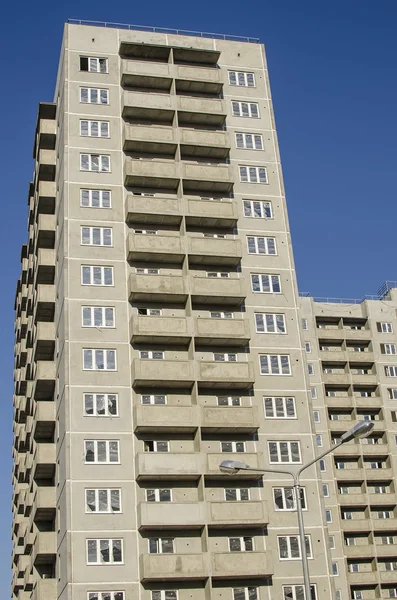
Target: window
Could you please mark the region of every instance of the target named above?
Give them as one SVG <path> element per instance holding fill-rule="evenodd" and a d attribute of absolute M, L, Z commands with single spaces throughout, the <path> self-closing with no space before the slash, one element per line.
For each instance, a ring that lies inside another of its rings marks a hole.
<path fill-rule="evenodd" d="M 232 441 L 234 442 L 230 442 L 224 441 L 226 442 L 220 442 L 221 452 L 234 452 L 241 453 L 245 452 L 245 442 L 242 441 L 238 442 Z"/>
<path fill-rule="evenodd" d="M 314 375 L 314 365 L 312 363 L 308 363 L 307 365 L 308 371 L 308 375 L 310 376 Z"/>
<path fill-rule="evenodd" d="M 354 596 L 354 600 L 364 600 L 364 598 L 363 591 L 359 590 L 354 590 L 353 592 Z"/>
<path fill-rule="evenodd" d="M 149 548 L 149 553 L 154 554 L 159 554 L 174 553 L 174 538 L 149 538 L 148 542 Z"/>
<path fill-rule="evenodd" d="M 146 440 L 144 443 L 144 448 L 145 452 L 161 452 L 168 453 L 169 451 L 169 442 L 167 441 L 160 441 Z"/>
<path fill-rule="evenodd" d="M 177 591 L 175 590 L 153 590 L 151 593 L 151 600 L 177 600 Z"/>
<path fill-rule="evenodd" d="M 276 255 L 276 245 L 275 238 L 271 237 L 247 236 L 248 253 L 251 254 L 272 255 Z"/>
<path fill-rule="evenodd" d="M 152 316 L 161 316 L 162 312 L 162 310 L 160 309 L 140 308 L 138 308 L 138 313 L 139 315 Z"/>
<path fill-rule="evenodd" d="M 81 281 L 82 285 L 107 286 L 113 286 L 114 282 L 113 267 L 97 266 L 81 266 Z"/>
<path fill-rule="evenodd" d="M 80 170 L 84 171 L 103 172 L 110 172 L 110 155 L 88 154 L 80 154 Z"/>
<path fill-rule="evenodd" d="M 332 575 L 334 576 L 338 576 L 339 574 L 338 563 L 332 563 Z"/>
<path fill-rule="evenodd" d="M 214 361 L 221 362 L 236 362 L 237 360 L 237 355 L 233 353 L 214 353 L 213 357 Z"/>
<path fill-rule="evenodd" d="M 106 246 L 112 246 L 112 228 L 96 227 L 81 227 L 81 245 Z"/>
<path fill-rule="evenodd" d="M 374 516 L 378 519 L 390 519 L 394 516 L 392 511 L 385 510 L 387 511 L 376 511 L 374 514 Z"/>
<path fill-rule="evenodd" d="M 306 600 L 305 591 L 303 585 L 288 585 L 283 587 L 283 600 Z M 311 592 L 311 596 L 310 600 L 317 600 L 316 588 L 313 584 L 310 587 Z"/>
<path fill-rule="evenodd" d="M 249 489 L 247 488 L 228 488 L 224 490 L 225 500 L 228 501 L 249 501 Z"/>
<path fill-rule="evenodd" d="M 166 357 L 163 351 L 140 351 L 138 356 L 142 359 L 149 360 L 162 360 Z"/>
<path fill-rule="evenodd" d="M 329 497 L 329 488 L 328 484 L 324 484 L 322 485 L 323 493 L 323 497 Z"/>
<path fill-rule="evenodd" d="M 141 404 L 146 405 L 166 405 L 167 403 L 167 396 L 163 395 L 141 395 Z"/>
<path fill-rule="evenodd" d="M 326 464 L 324 459 L 320 459 L 319 462 L 320 471 L 322 472 L 326 472 Z"/>
<path fill-rule="evenodd" d="M 301 553 L 300 540 L 298 536 L 278 536 L 278 542 L 279 556 L 280 560 L 296 560 L 301 558 Z M 310 536 L 305 536 L 306 544 L 306 551 L 308 558 L 311 558 L 311 549 Z"/>
<path fill-rule="evenodd" d="M 87 137 L 94 137 L 109 138 L 109 121 L 84 120 L 80 120 L 80 136 Z"/>
<path fill-rule="evenodd" d="M 322 435 L 318 434 L 316 436 L 316 443 L 318 447 L 322 447 L 323 445 Z"/>
<path fill-rule="evenodd" d="M 379 332 L 384 333 L 393 333 L 393 328 L 392 323 L 388 322 L 380 322 L 378 323 L 377 324 L 377 328 Z"/>
<path fill-rule="evenodd" d="M 306 353 L 311 353 L 311 346 L 310 342 L 305 342 L 305 349 Z"/>
<path fill-rule="evenodd" d="M 108 591 L 104 592 L 88 592 L 87 600 L 125 600 L 124 592 L 120 591 Z"/>
<path fill-rule="evenodd" d="M 261 375 L 291 375 L 290 358 L 288 355 L 268 355 L 264 354 L 259 356 L 260 362 L 260 367 Z"/>
<path fill-rule="evenodd" d="M 325 513 L 325 518 L 327 523 L 332 523 L 332 514 L 331 510 L 326 510 Z"/>
<path fill-rule="evenodd" d="M 88 57 L 80 56 L 80 71 L 84 71 L 100 73 L 108 73 L 108 63 L 106 58 Z"/>
<path fill-rule="evenodd" d="M 220 311 L 216 312 L 210 312 L 210 318 L 214 318 L 221 319 L 221 318 L 230 319 L 234 316 L 232 312 L 229 312 Z"/>
<path fill-rule="evenodd" d="M 256 332 L 261 333 L 286 333 L 285 317 L 284 314 L 255 313 Z"/>
<path fill-rule="evenodd" d="M 389 388 L 388 390 L 389 398 L 395 400 L 397 400 L 397 388 Z"/>
<path fill-rule="evenodd" d="M 255 78 L 254 73 L 250 72 L 229 71 L 229 84 L 231 85 L 249 87 L 255 87 Z"/>
<path fill-rule="evenodd" d="M 251 274 L 251 283 L 253 292 L 268 293 L 281 293 L 280 277 L 279 275 L 261 274 Z"/>
<path fill-rule="evenodd" d="M 303 331 L 304 330 L 308 330 L 308 320 L 306 318 L 302 318 L 301 321 Z"/>
<path fill-rule="evenodd" d="M 271 202 L 265 201 L 243 200 L 244 214 L 245 217 L 254 218 L 265 218 L 269 219 L 273 218 L 272 207 Z"/>
<path fill-rule="evenodd" d="M 103 416 L 105 417 L 118 416 L 118 394 L 86 393 L 83 394 L 84 408 L 84 414 L 87 416 Z"/>
<path fill-rule="evenodd" d="M 82 306 L 82 327 L 98 327 L 111 328 L 115 327 L 115 309 L 112 307 L 104 307 Z"/>
<path fill-rule="evenodd" d="M 249 536 L 244 536 L 242 537 L 235 537 L 229 538 L 229 552 L 238 552 L 253 551 L 253 538 Z"/>
<path fill-rule="evenodd" d="M 268 418 L 281 418 L 285 419 L 292 418 L 296 418 L 295 401 L 294 397 L 264 397 L 265 417 Z"/>
<path fill-rule="evenodd" d="M 246 102 L 236 101 L 232 101 L 232 110 L 233 116 L 236 116 L 252 118 L 259 118 L 259 107 L 257 103 Z"/>
<path fill-rule="evenodd" d="M 393 536 L 382 536 L 381 539 L 381 544 L 384 545 L 388 545 L 393 544 L 395 543 L 394 538 Z"/>
<path fill-rule="evenodd" d="M 217 398 L 217 402 L 218 406 L 240 406 L 241 404 L 241 399 L 240 397 L 232 396 L 218 396 Z"/>
<path fill-rule="evenodd" d="M 281 441 L 279 442 L 268 442 L 269 457 L 270 463 L 274 464 L 287 463 L 301 463 L 300 445 L 298 441 Z"/>
<path fill-rule="evenodd" d="M 160 270 L 159 269 L 147 268 L 136 268 L 136 273 L 139 274 L 145 274 L 156 275 L 160 274 Z"/>
<path fill-rule="evenodd" d="M 329 542 L 329 549 L 335 549 L 335 537 L 334 535 L 330 535 L 328 536 Z"/>
<path fill-rule="evenodd" d="M 134 228 L 134 233 L 140 235 L 157 235 L 157 230 L 136 229 L 135 230 Z"/>
<path fill-rule="evenodd" d="M 112 463 L 120 463 L 119 452 L 119 440 L 84 440 L 85 452 L 85 463 L 105 463 L 107 464 Z"/>
<path fill-rule="evenodd" d="M 319 411 L 315 410 L 313 412 L 313 418 L 315 423 L 320 423 L 320 415 Z"/>
<path fill-rule="evenodd" d="M 240 178 L 240 182 L 256 183 L 263 184 L 267 184 L 268 182 L 267 175 L 267 171 L 266 167 L 241 166 L 239 168 Z"/>
<path fill-rule="evenodd" d="M 97 208 L 111 208 L 111 191 L 106 190 L 80 189 L 80 207 Z"/>
<path fill-rule="evenodd" d="M 80 87 L 80 103 L 105 104 L 109 104 L 109 91 L 106 89 L 92 88 L 84 87 Z"/>
<path fill-rule="evenodd" d="M 277 511 L 292 511 L 296 509 L 295 493 L 295 489 L 292 487 L 278 487 L 273 489 L 273 494 L 275 509 Z M 300 492 L 301 494 L 301 503 L 302 509 L 306 509 L 306 497 L 304 488 L 301 488 Z"/>
<path fill-rule="evenodd" d="M 239 133 L 235 133 L 236 143 L 236 147 L 239 148 L 261 150 L 263 150 L 263 138 L 261 134 Z"/>
<path fill-rule="evenodd" d="M 161 489 L 158 488 L 154 489 L 146 489 L 146 502 L 172 502 L 172 493 L 171 489 Z"/>
<path fill-rule="evenodd" d="M 121 539 L 87 539 L 87 564 L 106 564 L 123 563 L 123 545 Z"/>
<path fill-rule="evenodd" d="M 99 370 L 116 371 L 116 350 L 104 349 L 83 349 L 83 370 Z"/>
<path fill-rule="evenodd" d="M 311 387 L 310 390 L 310 394 L 312 399 L 317 399 L 317 388 L 315 387 Z"/>
<path fill-rule="evenodd" d="M 397 366 L 386 366 L 384 367 L 385 371 L 385 375 L 391 377 L 397 377 Z"/>
<path fill-rule="evenodd" d="M 230 276 L 231 275 L 227 272 L 207 272 L 207 277 L 212 278 L 229 278 Z"/>
<path fill-rule="evenodd" d="M 120 489 L 85 489 L 86 513 L 94 512 L 99 513 L 117 513 L 121 512 L 121 493 Z"/>
<path fill-rule="evenodd" d="M 396 344 L 381 344 L 381 350 L 382 354 L 394 355 L 397 353 L 397 349 Z"/>

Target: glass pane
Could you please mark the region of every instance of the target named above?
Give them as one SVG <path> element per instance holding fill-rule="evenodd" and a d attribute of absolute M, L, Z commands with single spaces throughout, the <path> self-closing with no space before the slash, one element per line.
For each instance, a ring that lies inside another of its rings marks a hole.
<path fill-rule="evenodd" d="M 92 394 L 85 394 L 84 397 L 84 406 L 85 414 L 89 415 L 93 415 L 94 414 L 93 405 L 94 407 L 93 396 Z"/>
<path fill-rule="evenodd" d="M 93 309 L 94 317 L 94 326 L 97 327 L 101 327 L 103 324 L 103 312 L 101 307 L 96 307 Z"/>
<path fill-rule="evenodd" d="M 113 562 L 121 562 L 122 560 L 121 541 L 122 540 L 113 540 Z"/>
<path fill-rule="evenodd" d="M 96 410 L 97 414 L 102 416 L 106 414 L 106 408 L 105 395 L 101 394 L 97 394 L 96 397 Z"/>
<path fill-rule="evenodd" d="M 105 367 L 104 362 L 104 351 L 102 350 L 96 350 L 94 351 L 95 355 L 95 368 L 99 370 L 104 370 Z"/>
<path fill-rule="evenodd" d="M 90 228 L 86 227 L 82 227 L 81 232 L 81 240 L 82 244 L 87 245 L 89 245 L 91 242 L 91 232 Z"/>
<path fill-rule="evenodd" d="M 116 490 L 112 489 L 110 493 L 111 505 L 111 510 L 114 512 L 120 512 L 120 490 Z"/>
<path fill-rule="evenodd" d="M 107 444 L 105 441 L 98 441 L 97 444 L 97 458 L 98 462 L 107 462 L 107 454 L 106 450 Z"/>
<path fill-rule="evenodd" d="M 243 452 L 245 451 L 245 447 L 244 442 L 237 442 L 236 445 L 236 452 Z"/>
<path fill-rule="evenodd" d="M 109 454 L 110 462 L 118 462 L 119 458 L 119 445 L 117 441 L 111 441 L 109 444 Z"/>
<path fill-rule="evenodd" d="M 111 267 L 105 267 L 104 270 L 104 281 L 105 285 L 113 285 L 113 268 Z"/>
<path fill-rule="evenodd" d="M 86 441 L 85 444 L 85 461 L 88 462 L 94 462 L 94 456 L 95 458 L 94 451 L 94 441 Z"/>
<path fill-rule="evenodd" d="M 109 563 L 110 561 L 109 544 L 109 540 L 100 540 L 100 556 L 101 562 L 105 563 Z"/>
<path fill-rule="evenodd" d="M 103 172 L 109 172 L 110 170 L 110 161 L 109 156 L 102 156 L 102 160 L 101 169 Z"/>
<path fill-rule="evenodd" d="M 109 394 L 107 398 L 107 401 L 108 411 L 110 415 L 117 415 L 117 396 L 114 394 Z"/>
<path fill-rule="evenodd" d="M 168 442 L 166 441 L 160 441 L 162 442 L 157 442 L 157 452 L 168 452 L 168 447 L 169 449 Z"/>
<path fill-rule="evenodd" d="M 273 292 L 280 293 L 281 290 L 279 276 L 272 276 L 271 279 Z"/>
<path fill-rule="evenodd" d="M 101 285 L 102 283 L 102 275 L 103 275 L 101 267 L 93 267 L 93 280 L 95 285 Z"/>
<path fill-rule="evenodd" d="M 105 208 L 109 208 L 110 206 L 110 192 L 108 191 L 104 191 L 101 193 L 102 199 L 102 206 Z"/>
<path fill-rule="evenodd" d="M 229 538 L 229 545 L 230 551 L 241 551 L 241 542 L 240 538 Z"/>
<path fill-rule="evenodd" d="M 295 417 L 295 408 L 294 399 L 292 398 L 286 398 L 286 408 L 287 416 L 290 417 Z"/>
<path fill-rule="evenodd" d="M 146 491 L 146 499 L 148 502 L 152 502 L 156 501 L 155 492 L 155 490 L 153 489 L 149 489 L 147 490 Z"/>
<path fill-rule="evenodd" d="M 270 292 L 272 291 L 270 287 L 270 280 L 269 275 L 261 275 L 262 289 L 263 292 Z M 272 284 L 273 282 L 273 275 L 272 277 Z M 274 290 L 274 284 L 273 286 L 273 292 Z"/>
<path fill-rule="evenodd" d="M 112 244 L 112 229 L 110 228 L 105 228 L 103 231 L 103 244 L 109 246 L 113 245 Z"/>
<path fill-rule="evenodd" d="M 98 490 L 98 508 L 99 512 L 107 512 L 108 510 L 108 494 L 107 490 L 103 489 L 104 490 L 99 489 L 101 490 Z"/>
<path fill-rule="evenodd" d="M 253 551 L 253 538 L 249 537 L 244 537 L 244 541 L 245 551 Z"/>
<path fill-rule="evenodd" d="M 158 542 L 159 542 L 158 538 L 149 538 L 149 553 L 156 554 L 158 553 Z"/>
<path fill-rule="evenodd" d="M 95 490 L 86 490 L 86 506 L 89 510 L 94 511 L 95 511 Z"/>
<path fill-rule="evenodd" d="M 89 563 L 93 563 L 97 562 L 97 541 L 95 540 L 88 540 L 87 547 L 87 562 Z"/>
<path fill-rule="evenodd" d="M 159 492 L 159 497 L 160 501 L 171 501 L 171 490 L 169 489 L 160 489 Z"/>
<path fill-rule="evenodd" d="M 226 501 L 236 501 L 237 499 L 237 493 L 236 489 L 225 489 L 225 497 Z"/>
<path fill-rule="evenodd" d="M 98 190 L 92 190 L 91 193 L 91 201 L 92 207 L 99 207 L 100 205 L 100 194 Z"/>
<path fill-rule="evenodd" d="M 162 538 L 162 553 L 174 553 L 173 538 Z"/>
<path fill-rule="evenodd" d="M 92 243 L 95 245 L 101 245 L 101 229 L 99 228 L 92 228 Z"/>
<path fill-rule="evenodd" d="M 116 361 L 115 350 L 107 350 L 106 353 L 107 365 L 107 369 L 110 370 L 115 370 L 116 366 Z"/>
<path fill-rule="evenodd" d="M 249 499 L 249 490 L 246 488 L 241 488 L 240 491 L 240 497 L 241 501 L 248 501 Z"/>

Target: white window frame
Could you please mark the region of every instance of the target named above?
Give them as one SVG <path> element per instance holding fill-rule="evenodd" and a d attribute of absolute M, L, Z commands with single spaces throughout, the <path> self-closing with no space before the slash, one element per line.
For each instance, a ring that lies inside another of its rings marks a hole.
<path fill-rule="evenodd" d="M 92 348 L 85 348 L 82 350 L 83 358 L 83 371 L 117 371 L 117 354 L 116 349 Z M 99 361 L 101 354 L 99 353 L 103 353 L 103 361 Z M 113 353 L 114 361 L 110 359 L 111 353 Z M 89 353 L 91 353 L 91 360 L 89 360 Z M 103 368 L 99 365 L 103 364 Z M 92 366 L 86 366 L 90 364 Z M 109 369 L 109 364 L 111 366 Z"/>
<path fill-rule="evenodd" d="M 384 333 L 393 333 L 393 326 L 391 322 L 381 322 L 378 324 L 378 328 L 379 332 Z"/>
<path fill-rule="evenodd" d="M 209 278 L 230 278 L 230 273 L 228 272 L 214 272 L 210 271 L 212 272 L 207 272 L 206 275 Z"/>
<path fill-rule="evenodd" d="M 267 170 L 266 166 L 261 166 L 239 165 L 239 179 L 241 183 L 247 183 L 267 185 L 269 182 L 268 177 Z"/>
<path fill-rule="evenodd" d="M 144 443 L 144 451 L 150 453 L 169 453 L 170 451 L 170 442 L 167 440 L 145 440 Z M 160 445 L 161 443 L 161 445 L 166 444 L 166 449 L 159 449 Z M 148 446 L 148 444 L 153 444 L 153 449 L 151 450 Z"/>
<path fill-rule="evenodd" d="M 393 400 L 397 400 L 397 388 L 388 388 L 388 391 L 389 399 Z"/>
<path fill-rule="evenodd" d="M 314 364 L 312 363 L 307 363 L 308 374 L 309 376 L 313 376 L 314 374 Z"/>
<path fill-rule="evenodd" d="M 306 318 L 302 318 L 301 321 L 302 326 L 302 330 L 303 330 L 307 331 L 308 329 L 308 319 Z"/>
<path fill-rule="evenodd" d="M 392 343 L 384 343 L 386 344 L 381 344 L 382 348 L 382 353 L 386 355 L 396 355 L 397 353 L 397 348 L 396 344 Z"/>
<path fill-rule="evenodd" d="M 88 208 L 109 209 L 112 207 L 111 198 L 111 190 L 96 189 L 84 188 L 80 188 L 80 207 L 84 208 Z"/>
<path fill-rule="evenodd" d="M 234 71 L 230 70 L 228 74 L 229 85 L 233 86 L 242 87 L 256 87 L 255 76 L 254 72 L 238 71 Z"/>
<path fill-rule="evenodd" d="M 232 107 L 232 114 L 233 116 L 249 118 L 260 118 L 259 108 L 259 104 L 255 102 L 249 102 L 233 100 L 231 101 Z"/>
<path fill-rule="evenodd" d="M 123 542 L 123 538 L 91 538 L 86 540 L 86 561 L 88 566 L 95 565 L 124 564 Z M 101 542 L 107 542 L 109 547 L 109 561 L 104 561 L 99 558 L 101 557 L 100 548 Z M 96 561 L 89 561 L 89 543 L 96 541 Z M 116 542 L 120 543 L 121 560 L 117 561 L 113 560 L 112 555 L 113 555 L 114 547 Z"/>
<path fill-rule="evenodd" d="M 283 600 L 306 600 L 306 596 L 305 591 L 303 584 L 289 584 L 282 586 L 283 592 Z M 308 600 L 317 600 L 317 594 L 316 585 L 311 584 L 310 589 L 311 587 L 311 598 Z"/>
<path fill-rule="evenodd" d="M 84 440 L 84 460 L 85 464 L 93 465 L 94 464 L 120 464 L 120 444 L 119 440 L 113 440 L 92 439 L 88 440 Z M 93 444 L 93 454 L 94 460 L 88 462 L 87 459 L 88 445 L 90 445 Z M 105 460 L 99 460 L 99 444 L 104 444 L 105 452 Z M 111 444 L 114 444 L 117 451 L 117 460 L 111 460 L 111 451 L 110 453 Z"/>
<path fill-rule="evenodd" d="M 111 173 L 110 159 L 110 155 L 106 154 L 100 154 L 80 153 L 80 171 L 88 172 Z M 86 164 L 88 168 L 84 168 Z"/>
<path fill-rule="evenodd" d="M 323 447 L 323 439 L 321 434 L 316 434 L 316 441 L 317 447 Z"/>
<path fill-rule="evenodd" d="M 82 328 L 115 328 L 115 308 L 108 306 L 81 306 L 82 314 Z"/>
<path fill-rule="evenodd" d="M 275 397 L 263 396 L 264 408 L 264 414 L 266 419 L 296 419 L 297 417 L 295 399 L 294 397 L 281 397 L 279 396 Z M 291 408 L 293 409 L 291 412 Z"/>
<path fill-rule="evenodd" d="M 325 512 L 325 520 L 327 524 L 329 524 L 333 522 L 332 515 L 332 511 L 330 509 L 326 509 Z"/>
<path fill-rule="evenodd" d="M 264 376 L 290 376 L 292 375 L 290 359 L 290 356 L 286 354 L 260 354 L 259 356 L 260 374 Z"/>
<path fill-rule="evenodd" d="M 237 396 L 217 396 L 217 406 L 228 406 L 230 407 L 241 406 L 241 397 Z M 219 403 L 220 399 L 223 399 L 227 401 L 224 403 Z"/>
<path fill-rule="evenodd" d="M 235 135 L 236 148 L 240 149 L 259 150 L 264 150 L 263 138 L 262 134 L 256 133 L 236 132 Z"/>
<path fill-rule="evenodd" d="M 175 538 L 173 537 L 149 537 L 148 540 L 148 553 L 151 554 L 173 554 L 175 551 L 175 542 L 174 544 Z M 171 552 L 164 552 L 164 542 L 171 542 L 172 549 Z M 151 543 L 155 541 L 156 547 L 157 552 L 152 552 L 151 549 Z"/>
<path fill-rule="evenodd" d="M 255 273 L 251 273 L 251 288 L 254 293 L 270 293 L 281 294 L 281 280 L 279 274 Z M 257 282 L 259 289 L 255 289 L 256 282 L 254 278 L 257 278 Z"/>
<path fill-rule="evenodd" d="M 320 412 L 318 410 L 314 410 L 313 413 L 313 417 L 314 423 L 320 423 Z"/>
<path fill-rule="evenodd" d="M 249 218 L 273 219 L 273 212 L 272 205 L 271 201 L 251 200 L 243 199 L 243 209 L 244 217 Z"/>
<path fill-rule="evenodd" d="M 247 250 L 248 254 L 252 255 L 273 256 L 277 256 L 277 252 L 276 237 L 270 237 L 251 235 L 246 237 L 247 241 Z"/>
<path fill-rule="evenodd" d="M 317 399 L 317 388 L 314 386 L 313 385 L 310 389 L 310 393 L 311 399 Z"/>
<path fill-rule="evenodd" d="M 296 536 L 290 535 L 286 535 L 282 536 L 277 536 L 278 551 L 279 561 L 294 560 L 301 560 L 301 548 L 299 536 L 295 535 Z M 288 555 L 287 557 L 281 557 L 280 546 L 280 540 L 286 539 Z M 306 534 L 305 538 L 308 546 L 307 558 L 310 559 L 312 558 L 311 536 Z M 296 544 L 299 554 L 296 556 L 292 556 L 291 540 L 294 540 L 294 544 Z"/>
<path fill-rule="evenodd" d="M 87 593 L 87 600 L 125 600 L 125 595 L 124 591 L 99 591 L 95 592 L 91 591 Z"/>
<path fill-rule="evenodd" d="M 112 287 L 114 286 L 114 266 L 88 265 L 81 265 L 81 285 Z M 89 274 L 90 283 L 84 283 L 85 273 Z M 111 283 L 106 283 L 106 273 L 111 274 Z M 100 279 L 101 283 L 95 283 L 96 272 L 100 275 Z"/>
<path fill-rule="evenodd" d="M 254 537 L 252 536 L 233 536 L 228 538 L 229 552 L 252 552 L 255 550 Z M 240 545 L 240 549 L 238 550 L 232 550 L 231 548 L 231 544 L 232 540 L 238 541 Z M 246 548 L 247 542 L 250 546 L 251 544 L 251 549 L 247 550 Z"/>
<path fill-rule="evenodd" d="M 385 375 L 388 377 L 397 377 L 397 365 L 385 365 L 384 367 L 385 371 Z"/>
<path fill-rule="evenodd" d="M 332 575 L 335 576 L 339 576 L 339 568 L 338 563 L 334 562 L 332 564 Z"/>
<path fill-rule="evenodd" d="M 102 247 L 113 247 L 113 229 L 109 227 L 81 226 L 81 245 L 89 246 Z"/>
<path fill-rule="evenodd" d="M 245 453 L 246 451 L 246 445 L 245 441 L 232 441 L 226 440 L 224 441 L 220 441 L 220 452 L 223 453 Z M 229 450 L 224 449 L 226 448 L 225 444 L 229 444 L 231 445 L 231 449 Z M 237 449 L 240 448 L 242 449 Z"/>
<path fill-rule="evenodd" d="M 162 315 L 162 309 L 142 308 L 138 308 L 138 315 L 141 316 L 153 316 L 157 317 Z"/>
<path fill-rule="evenodd" d="M 165 358 L 165 352 L 163 351 L 152 351 L 144 350 L 146 351 L 141 350 L 140 352 L 139 350 L 139 358 L 142 360 L 164 360 Z"/>
<path fill-rule="evenodd" d="M 300 442 L 295 440 L 289 441 L 267 441 L 268 449 L 269 464 L 302 464 L 302 456 L 301 451 Z M 292 447 L 293 443 L 298 451 L 298 460 L 293 460 L 293 454 Z M 276 451 L 277 456 L 275 460 L 273 459 L 271 449 L 272 445 Z M 289 460 L 283 460 L 283 456 L 287 458 Z"/>
<path fill-rule="evenodd" d="M 122 513 L 121 498 L 121 488 L 85 488 L 85 514 L 117 514 Z M 118 502 L 119 508 L 116 510 L 112 508 L 112 495 L 115 495 L 116 492 L 118 496 Z M 104 502 L 99 500 L 101 495 L 106 495 L 106 510 L 100 510 L 100 502 Z M 88 497 L 90 492 L 94 492 L 94 503 L 93 501 L 94 511 L 89 508 L 90 503 Z"/>
<path fill-rule="evenodd" d="M 79 126 L 79 131 L 80 137 L 110 138 L 110 122 L 105 120 L 80 119 Z"/>
<path fill-rule="evenodd" d="M 233 319 L 234 317 L 234 313 L 230 311 L 210 311 L 210 318 L 215 319 Z"/>
<path fill-rule="evenodd" d="M 178 590 L 171 590 L 165 589 L 167 590 L 152 590 L 151 593 L 151 600 L 178 600 Z"/>
<path fill-rule="evenodd" d="M 83 409 L 84 415 L 89 417 L 93 416 L 98 417 L 118 417 L 118 394 L 102 393 L 83 393 Z M 87 412 L 87 403 L 88 397 L 92 397 L 92 405 L 93 413 Z M 113 399 L 115 400 L 114 405 L 116 409 L 116 413 L 111 413 L 109 410 L 109 406 L 113 406 Z M 98 412 L 102 410 L 99 406 L 103 406 L 103 412 Z"/>
<path fill-rule="evenodd" d="M 272 488 L 274 510 L 277 512 L 292 512 L 296 511 L 296 493 L 294 488 L 290 486 L 276 486 Z M 302 510 L 306 511 L 307 509 L 306 489 L 301 486 L 301 498 Z M 276 502 L 276 492 L 281 492 L 282 507 L 280 508 Z"/>
<path fill-rule="evenodd" d="M 227 502 L 245 502 L 250 500 L 250 489 L 248 488 L 225 488 L 224 491 L 224 500 Z M 228 499 L 227 496 L 227 491 L 231 492 L 235 492 L 236 498 L 234 499 Z M 241 496 L 241 492 L 243 489 L 247 494 L 247 498 L 242 498 Z"/>
<path fill-rule="evenodd" d="M 92 87 L 81 86 L 79 89 L 79 102 L 84 104 L 88 104 L 109 105 L 109 89 Z M 84 100 L 85 92 L 86 90 L 86 94 L 87 100 Z M 107 101 L 102 101 L 103 98 Z"/>
<path fill-rule="evenodd" d="M 213 360 L 216 362 L 238 362 L 237 357 L 237 353 L 213 353 Z"/>
<path fill-rule="evenodd" d="M 323 483 L 322 486 L 323 493 L 323 497 L 329 497 L 329 485 L 325 483 Z"/>
<path fill-rule="evenodd" d="M 159 275 L 160 273 L 160 269 L 154 268 L 148 268 L 136 267 L 135 271 L 137 274 L 144 275 Z"/>
<path fill-rule="evenodd" d="M 173 501 L 172 490 L 171 488 L 147 488 L 145 492 L 145 498 L 146 502 L 154 503 L 155 502 L 171 502 Z M 169 492 L 170 496 L 170 500 L 161 500 L 161 491 L 165 491 Z M 149 490 L 154 492 L 155 499 L 154 501 L 150 500 L 148 500 L 148 494 Z"/>
<path fill-rule="evenodd" d="M 144 405 L 156 405 L 158 406 L 163 405 L 167 405 L 168 400 L 167 399 L 167 395 L 159 394 L 141 394 L 140 398 L 141 400 L 141 404 Z M 164 401 L 162 402 L 157 400 L 164 399 Z M 148 401 L 145 400 L 147 399 Z"/>
<path fill-rule="evenodd" d="M 309 342 L 305 342 L 305 352 L 307 353 L 311 353 L 311 343 Z"/>
<path fill-rule="evenodd" d="M 79 58 L 79 64 L 81 72 L 87 72 L 100 73 L 104 74 L 108 73 L 108 59 L 104 57 L 94 57 L 82 55 Z M 87 59 L 88 63 L 88 67 L 87 71 L 82 69 L 81 68 L 81 59 Z"/>

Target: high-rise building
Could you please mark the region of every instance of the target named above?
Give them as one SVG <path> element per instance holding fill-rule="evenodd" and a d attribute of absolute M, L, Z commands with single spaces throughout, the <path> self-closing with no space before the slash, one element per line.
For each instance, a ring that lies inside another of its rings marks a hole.
<path fill-rule="evenodd" d="M 53 103 L 40 103 L 34 146 L 34 175 L 29 187 L 28 241 L 21 253 L 22 271 L 16 294 L 14 429 L 12 597 L 19 600 L 304 600 L 302 572 L 292 479 L 285 476 L 242 471 L 231 477 L 218 470 L 224 458 L 239 459 L 255 468 L 293 468 L 314 458 L 316 451 L 313 418 L 294 266 L 264 48 L 257 40 L 122 27 L 91 26 L 77 23 L 66 25 Z M 313 600 L 330 600 L 335 594 L 320 472 L 314 466 L 305 472 L 303 496 Z M 345 551 L 339 533 L 336 542 L 340 556 Z M 327 427 L 323 408 L 320 425 Z"/>

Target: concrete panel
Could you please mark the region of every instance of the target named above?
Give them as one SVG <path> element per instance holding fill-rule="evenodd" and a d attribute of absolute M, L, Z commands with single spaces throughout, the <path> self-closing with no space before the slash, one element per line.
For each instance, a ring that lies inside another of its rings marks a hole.
<path fill-rule="evenodd" d="M 208 579 L 208 566 L 205 564 L 206 554 L 148 554 L 140 556 L 141 578 L 142 581 L 164 581 L 171 580 Z"/>
<path fill-rule="evenodd" d="M 260 552 L 239 552 L 233 553 L 230 552 L 226 553 L 212 553 L 212 577 L 219 578 L 235 579 L 240 577 L 253 578 L 260 576 L 271 576 L 273 573 L 273 567 L 270 553 Z"/>
<path fill-rule="evenodd" d="M 138 453 L 136 459 L 137 479 L 151 479 L 155 478 L 170 479 L 196 479 L 202 474 L 201 457 L 199 454 L 191 453 Z"/>
<path fill-rule="evenodd" d="M 165 503 L 145 502 L 138 505 L 138 527 L 141 529 L 172 529 L 176 528 L 191 529 L 202 528 L 206 522 L 205 504 L 194 502 L 173 503 Z"/>

